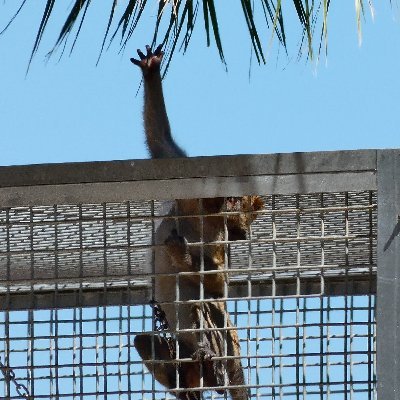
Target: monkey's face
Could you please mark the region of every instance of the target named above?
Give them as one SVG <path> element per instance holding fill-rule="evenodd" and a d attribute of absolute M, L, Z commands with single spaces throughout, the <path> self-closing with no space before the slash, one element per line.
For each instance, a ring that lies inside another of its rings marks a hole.
<path fill-rule="evenodd" d="M 222 212 L 226 213 L 226 221 L 228 233 L 228 240 L 230 241 L 245 240 L 251 224 L 257 216 L 256 212 L 262 209 L 265 204 L 259 196 L 243 196 L 241 197 L 231 197 L 225 198 L 221 197 L 213 198 L 204 198 L 200 207 L 200 203 L 196 203 L 195 209 L 191 210 L 194 213 L 199 212 L 199 208 L 202 208 L 204 214 L 218 214 Z M 212 225 L 220 231 L 223 229 L 223 225 L 225 218 L 222 214 L 221 217 L 208 217 L 209 223 L 205 225 Z"/>
<path fill-rule="evenodd" d="M 228 235 L 228 241 L 243 240 L 245 239 L 250 225 L 258 215 L 254 212 L 261 210 L 265 204 L 259 196 L 244 196 L 242 197 L 230 197 L 226 199 L 226 211 L 233 213 L 228 215 L 227 219 Z"/>
<path fill-rule="evenodd" d="M 245 240 L 246 238 L 246 230 L 238 226 L 236 226 L 236 223 L 230 224 L 228 219 L 228 240 L 230 241 Z"/>

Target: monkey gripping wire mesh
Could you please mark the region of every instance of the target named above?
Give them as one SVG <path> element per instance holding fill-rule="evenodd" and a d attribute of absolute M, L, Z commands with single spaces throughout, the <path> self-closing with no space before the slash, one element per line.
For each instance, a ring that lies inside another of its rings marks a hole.
<path fill-rule="evenodd" d="M 154 296 L 153 251 L 157 246 L 154 235 L 161 221 L 171 217 L 179 227 L 184 219 L 181 215 L 170 214 L 170 207 L 165 207 L 162 192 L 168 201 L 180 195 L 196 196 L 196 180 L 190 183 L 191 193 L 183 181 L 183 191 L 166 196 L 162 181 L 155 181 L 159 187 L 136 198 L 133 194 L 140 193 L 141 183 L 133 183 L 136 190 L 124 191 L 123 179 L 118 176 L 118 185 L 107 191 L 87 182 L 75 185 L 65 184 L 65 197 L 54 202 L 53 195 L 59 196 L 64 187 L 59 183 L 57 194 L 49 193 L 50 200 L 37 198 L 35 190 L 46 191 L 45 187 L 19 190 L 28 197 L 18 201 L 0 186 L 0 264 L 0 398 L 71 399 L 173 399 L 186 389 L 180 375 L 173 391 L 159 384 L 150 372 L 151 366 L 170 363 L 173 367 L 190 363 L 191 359 L 178 341 L 172 351 L 181 361 L 152 360 L 146 366 L 133 345 L 135 336 L 145 333 L 158 337 L 169 337 L 167 325 L 155 326 L 154 315 L 163 323 L 162 308 L 150 303 Z M 224 246 L 229 284 L 225 284 L 223 297 L 218 299 L 230 313 L 219 326 L 212 329 L 226 337 L 230 329 L 237 332 L 245 384 L 252 399 L 354 399 L 377 399 L 375 305 L 377 267 L 378 209 L 377 192 L 366 171 L 364 180 L 345 172 L 347 179 L 335 180 L 334 172 L 323 176 L 329 182 L 321 188 L 321 182 L 299 193 L 289 186 L 287 174 L 282 174 L 282 191 L 279 179 L 274 187 L 258 187 L 265 205 L 251 225 L 246 238 L 238 241 L 223 239 L 218 243 Z M 232 382 L 225 376 L 223 385 L 206 387 L 204 378 L 197 389 L 205 399 L 229 399 Z M 202 286 L 208 273 L 204 256 L 209 245 L 200 236 L 198 241 L 189 243 L 190 248 L 200 249 L 201 267 L 197 274 Z M 226 364 L 231 358 L 226 347 L 215 360 Z M 202 329 L 208 322 L 201 317 L 195 331 L 208 336 Z M 175 290 L 177 304 L 193 304 L 180 299 L 179 286 Z M 194 214 L 201 224 L 207 224 L 207 216 Z M 242 195 L 251 192 L 242 179 Z M 171 275 L 177 282 L 189 272 Z M 91 185 L 91 192 L 84 192 L 85 185 Z M 160 200 L 151 200 L 157 190 Z M 200 297 L 199 301 L 207 306 L 207 299 Z M 145 180 L 143 187 L 152 185 Z M 168 185 L 178 184 L 167 180 Z"/>

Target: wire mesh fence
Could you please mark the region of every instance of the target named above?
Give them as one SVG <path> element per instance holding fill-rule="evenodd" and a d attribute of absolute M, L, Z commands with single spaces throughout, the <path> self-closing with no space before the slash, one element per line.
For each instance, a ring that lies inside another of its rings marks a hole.
<path fill-rule="evenodd" d="M 173 214 L 174 204 L 151 200 L 80 204 L 54 204 L 50 206 L 4 207 L 0 212 L 0 398 L 65 399 L 173 399 L 180 395 L 219 399 L 229 398 L 228 389 L 235 385 L 226 375 L 227 363 L 232 356 L 226 348 L 214 358 L 221 361 L 226 371 L 222 383 L 207 386 L 207 378 L 199 380 L 189 392 L 182 377 L 183 365 L 198 364 L 202 375 L 207 376 L 203 369 L 214 365 L 191 360 L 178 339 L 175 343 L 181 363 L 170 357 L 159 360 L 174 367 L 175 390 L 168 390 L 155 380 L 134 346 L 134 338 L 145 332 L 153 334 L 151 353 L 155 359 L 154 338 L 169 336 L 168 332 L 154 331 L 154 311 L 149 302 L 154 296 L 154 252 L 166 246 L 155 241 L 155 233 L 162 222 L 170 218 L 178 228 L 184 219 L 180 213 Z M 179 296 L 179 287 L 173 304 L 212 307 L 218 301 L 224 315 L 224 324 L 211 326 L 211 331 L 222 332 L 224 337 L 235 330 L 240 342 L 240 359 L 250 399 L 376 399 L 376 338 L 375 305 L 377 263 L 377 199 L 375 190 L 350 191 L 297 194 L 260 194 L 264 204 L 244 238 L 231 241 L 227 235 L 230 210 L 222 211 L 225 235 L 216 242 L 206 244 L 201 235 L 188 246 L 200 252 L 198 296 L 194 302 Z M 217 300 L 204 295 L 204 279 L 208 275 L 205 254 L 209 245 L 222 246 L 229 283 Z M 200 312 L 200 319 L 188 334 L 204 334 L 205 312 Z M 200 225 L 207 223 L 207 214 L 184 215 L 198 220 Z M 171 274 L 173 282 L 178 282 L 186 272 Z M 160 303 L 161 310 L 169 305 Z"/>
<path fill-rule="evenodd" d="M 375 367 L 375 349 L 374 296 L 341 296 L 337 297 L 317 297 L 290 299 L 269 299 L 246 302 L 242 301 L 228 307 L 241 339 L 242 362 L 253 398 L 269 399 L 273 398 L 342 399 L 374 399 L 376 394 Z M 1 325 L 2 337 L 6 336 L 1 345 L 2 363 L 12 368 L 19 383 L 26 386 L 33 398 L 89 398 L 129 399 L 174 398 L 172 393 L 166 394 L 160 385 L 155 385 L 151 376 L 143 365 L 132 344 L 135 333 L 152 330 L 151 310 L 141 306 L 108 307 L 12 312 L 6 317 L 3 312 Z M 15 383 L 3 376 L 0 387 L 3 398 L 20 398 Z M 214 398 L 225 398 L 214 393 Z M 211 392 L 206 392 L 207 398 L 211 398 Z"/>

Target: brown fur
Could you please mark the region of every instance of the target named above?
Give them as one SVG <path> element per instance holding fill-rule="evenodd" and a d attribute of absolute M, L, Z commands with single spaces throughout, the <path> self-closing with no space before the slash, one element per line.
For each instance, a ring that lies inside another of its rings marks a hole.
<path fill-rule="evenodd" d="M 216 271 L 215 274 L 204 274 L 204 291 L 214 298 L 219 298 L 224 296 L 224 288 L 227 281 L 227 276 L 225 262 L 225 243 L 214 243 L 216 242 L 246 239 L 246 234 L 250 225 L 257 216 L 256 212 L 263 208 L 263 200 L 258 196 L 242 196 L 244 197 L 230 198 L 226 200 L 225 209 L 227 214 L 226 219 L 223 214 L 204 218 L 203 225 L 203 230 L 210 227 L 214 230 L 213 234 L 209 234 L 210 242 L 203 245 L 204 272 Z M 191 251 L 184 237 L 178 235 L 174 230 L 165 242 L 167 246 L 166 250 L 171 259 L 171 263 L 177 267 L 182 272 L 186 272 L 190 271 L 197 272 L 201 271 L 201 256 Z M 196 285 L 200 285 L 200 274 L 194 274 L 188 278 Z M 224 230 L 225 222 L 227 227 L 227 239 Z M 194 213 L 198 210 L 190 210 Z"/>
<path fill-rule="evenodd" d="M 138 335 L 135 339 L 135 347 L 156 380 L 171 390 L 176 388 L 176 371 L 178 371 L 180 387 L 189 389 L 199 387 L 202 372 L 204 386 L 225 386 L 225 372 L 228 377 L 228 385 L 245 385 L 244 374 L 240 359 L 240 345 L 236 329 L 218 330 L 225 327 L 233 328 L 224 301 L 215 300 L 223 297 L 227 277 L 225 261 L 225 244 L 220 241 L 245 239 L 251 222 L 257 217 L 256 212 L 264 206 L 259 196 L 243 196 L 245 197 L 192 199 L 176 200 L 176 206 L 171 215 L 177 216 L 177 226 L 171 219 L 163 221 L 156 233 L 156 244 L 166 244 L 165 249 L 155 250 L 155 296 L 165 314 L 180 349 L 179 359 L 193 357 L 193 362 L 179 362 L 171 352 L 165 339 L 147 334 Z M 186 157 L 186 153 L 176 144 L 172 137 L 163 96 L 160 69 L 163 53 L 159 45 L 154 52 L 146 45 L 147 55 L 138 50 L 139 59 L 130 59 L 133 63 L 141 68 L 144 81 L 144 122 L 147 144 L 152 158 Z M 205 274 L 203 280 L 204 298 L 210 302 L 174 305 L 174 287 L 179 286 L 180 300 L 193 300 L 200 299 L 200 273 L 202 261 L 205 271 L 215 271 L 215 274 Z M 230 394 L 233 400 L 248 400 L 248 389 L 231 389 Z M 202 398 L 199 390 L 189 391 L 176 394 L 179 399 L 195 400 Z M 225 356 L 224 341 L 228 344 L 226 355 L 238 357 L 227 361 L 213 360 L 213 356 Z M 199 242 L 203 244 L 202 251 L 199 246 L 188 246 L 188 242 Z M 188 328 L 200 330 L 194 334 L 181 331 Z M 157 360 L 164 360 L 166 363 L 151 363 L 152 356 Z M 177 275 L 178 272 L 196 272 L 193 274 Z M 150 350 L 154 339 L 154 355 Z M 166 273 L 174 274 L 169 276 L 160 275 Z M 225 233 L 225 225 L 228 233 L 227 239 Z"/>

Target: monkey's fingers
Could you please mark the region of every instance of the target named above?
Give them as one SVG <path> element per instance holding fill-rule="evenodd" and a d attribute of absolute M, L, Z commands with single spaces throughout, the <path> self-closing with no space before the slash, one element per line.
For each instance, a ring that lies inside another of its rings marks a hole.
<path fill-rule="evenodd" d="M 141 64 L 140 60 L 138 60 L 134 58 L 130 58 L 130 61 L 134 64 L 138 66 L 142 65 Z"/>
<path fill-rule="evenodd" d="M 142 66 L 142 60 L 146 59 L 146 57 L 143 52 L 139 49 L 137 49 L 137 52 L 139 56 L 140 60 L 134 58 L 130 58 L 130 61 L 134 64 L 140 67 Z"/>
<path fill-rule="evenodd" d="M 162 46 L 161 43 L 156 49 L 154 53 L 152 51 L 150 46 L 146 44 L 146 55 L 139 49 L 137 49 L 137 54 L 138 52 L 139 59 L 131 58 L 131 62 L 136 65 L 143 69 L 155 69 L 159 68 L 160 63 L 164 54 L 165 53 L 161 50 Z"/>
<path fill-rule="evenodd" d="M 161 56 L 165 53 L 161 51 L 162 48 L 162 44 L 159 44 L 155 50 L 154 53 L 155 56 Z"/>
<path fill-rule="evenodd" d="M 146 57 L 143 52 L 139 49 L 137 49 L 137 52 L 140 58 L 140 60 L 144 60 Z M 148 47 L 147 45 L 146 48 Z"/>

